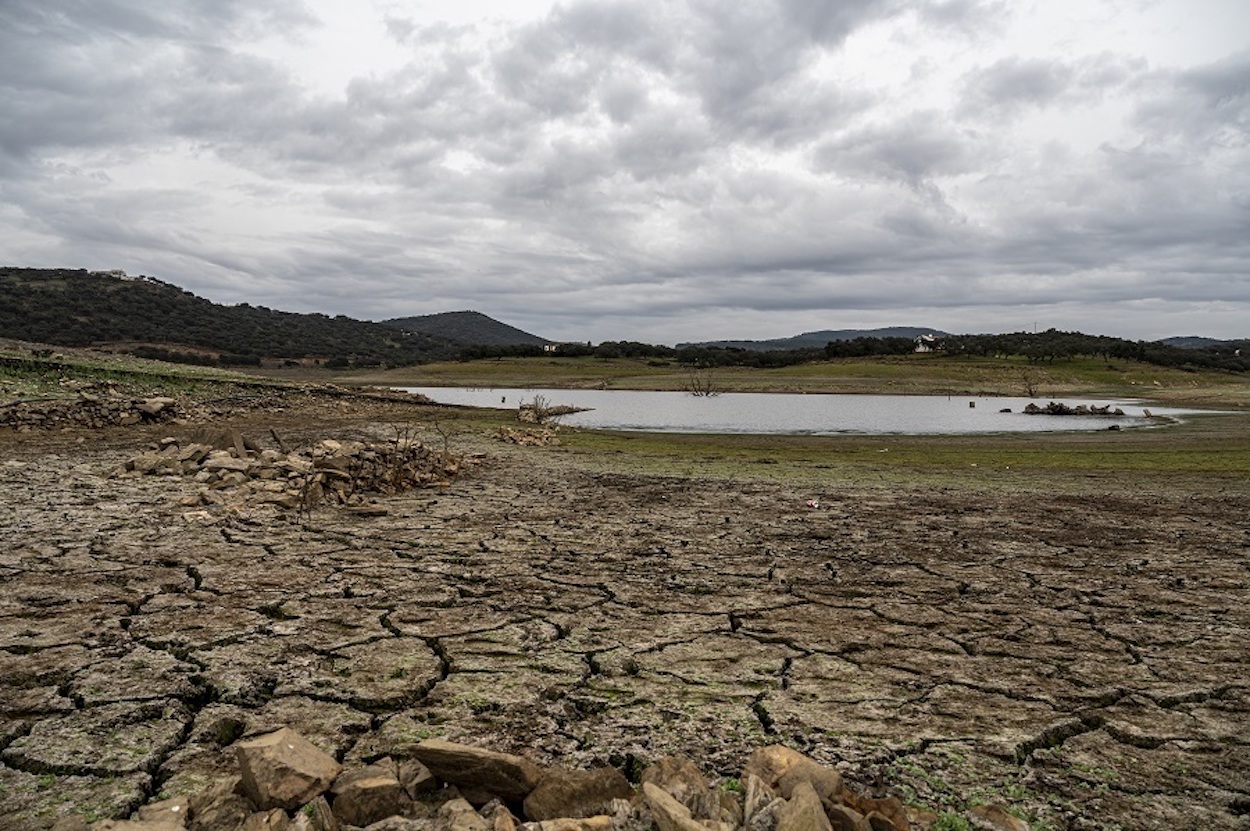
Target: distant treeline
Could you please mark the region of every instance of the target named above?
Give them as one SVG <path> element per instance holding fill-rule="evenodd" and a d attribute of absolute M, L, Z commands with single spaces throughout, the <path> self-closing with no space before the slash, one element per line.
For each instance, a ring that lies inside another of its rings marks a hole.
<path fill-rule="evenodd" d="M 1250 369 L 1250 342 L 1244 341 L 1197 349 L 1182 348 L 1156 342 L 1134 341 L 1053 330 L 1037 333 L 946 336 L 929 345 L 939 356 L 1023 357 L 1030 363 L 1052 363 L 1083 357 L 1139 361 L 1163 366 L 1243 372 Z M 557 345 L 556 353 L 563 356 L 590 356 L 604 359 L 631 358 L 693 366 L 718 367 L 781 367 L 840 358 L 904 355 L 916 351 L 916 343 L 912 339 L 893 337 L 863 337 L 829 342 L 823 349 L 806 349 L 762 351 L 731 347 L 684 346 L 679 348 L 628 341 L 606 341 L 596 346 L 574 343 Z M 478 346 L 461 349 L 460 360 L 508 357 L 532 357 L 547 354 L 541 346 Z"/>
<path fill-rule="evenodd" d="M 303 359 L 335 366 L 403 365 L 454 358 L 459 348 L 438 337 L 405 333 L 375 323 L 319 314 L 295 314 L 246 304 L 222 306 L 153 278 L 134 278 L 82 270 L 0 268 L 0 334 L 17 339 L 65 346 L 84 347 L 121 343 L 145 344 L 125 349 L 139 356 L 184 363 L 233 366 L 258 365 L 262 359 Z"/>

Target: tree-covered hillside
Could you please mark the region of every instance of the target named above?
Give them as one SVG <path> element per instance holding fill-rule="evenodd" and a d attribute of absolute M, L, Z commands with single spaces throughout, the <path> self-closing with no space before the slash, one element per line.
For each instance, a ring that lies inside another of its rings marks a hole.
<path fill-rule="evenodd" d="M 362 365 L 403 365 L 455 357 L 458 348 L 438 337 L 400 332 L 380 324 L 320 314 L 296 314 L 247 305 L 224 306 L 196 296 L 177 287 L 152 278 L 128 278 L 118 274 L 77 270 L 0 267 L 0 335 L 17 339 L 77 347 L 121 345 L 124 350 L 141 356 L 196 363 L 257 364 L 262 359 L 314 359 L 331 366 Z"/>

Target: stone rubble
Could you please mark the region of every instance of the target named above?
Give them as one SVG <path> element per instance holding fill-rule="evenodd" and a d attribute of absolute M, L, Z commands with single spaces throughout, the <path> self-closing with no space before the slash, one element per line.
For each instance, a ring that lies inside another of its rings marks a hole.
<path fill-rule="evenodd" d="M 182 441 L 170 436 L 111 471 L 111 477 L 154 475 L 189 477 L 202 486 L 198 493 L 183 500 L 183 507 L 213 506 L 240 500 L 253 505 L 270 504 L 287 509 L 308 510 L 324 502 L 343 505 L 361 516 L 385 515 L 385 507 L 363 504 L 368 494 L 392 495 L 417 488 L 443 486 L 485 457 L 481 454 L 460 455 L 435 450 L 415 440 L 399 435 L 395 440 L 374 442 L 326 440 L 291 452 L 264 448 L 235 431 L 208 441 Z"/>
<path fill-rule="evenodd" d="M 939 817 L 930 812 L 904 807 L 896 797 L 873 800 L 845 785 L 839 773 L 782 744 L 755 749 L 738 779 L 713 788 L 690 758 L 664 757 L 644 770 L 637 790 L 614 768 L 575 770 L 539 766 L 526 758 L 437 739 L 424 740 L 412 748 L 413 758 L 398 761 L 388 757 L 347 769 L 288 726 L 270 733 L 238 741 L 234 746 L 241 778 L 221 781 L 192 798 L 169 800 L 140 808 L 131 819 L 89 822 L 77 815 L 59 819 L 52 831 L 350 831 L 670 831 L 909 831 L 933 828 Z M 974 826 L 999 831 L 1016 831 L 1027 826 L 1000 805 L 982 805 L 969 812 Z"/>
<path fill-rule="evenodd" d="M 198 413 L 198 408 L 186 402 L 167 397 L 131 398 L 80 392 L 76 399 L 60 399 L 45 401 L 27 401 L 8 403 L 0 407 L 0 428 L 14 429 L 20 432 L 77 426 L 97 429 L 116 426 L 130 426 L 187 420 Z"/>

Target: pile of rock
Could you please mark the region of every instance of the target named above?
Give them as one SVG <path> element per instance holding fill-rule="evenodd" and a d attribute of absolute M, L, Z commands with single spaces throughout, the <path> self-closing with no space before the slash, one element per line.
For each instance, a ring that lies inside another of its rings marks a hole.
<path fill-rule="evenodd" d="M 62 818 L 53 831 L 179 831 L 284 831 L 334 831 L 345 828 L 366 828 L 372 831 L 735 831 L 903 831 L 932 826 L 939 818 L 932 813 L 905 807 L 897 797 L 871 798 L 846 786 L 838 772 L 779 744 L 755 750 L 731 787 L 712 787 L 690 759 L 669 756 L 644 769 L 637 789 L 615 768 L 575 770 L 539 766 L 526 758 L 435 739 L 413 747 L 413 758 L 397 762 L 388 758 L 349 771 L 288 727 L 275 732 L 238 742 L 235 747 L 241 777 L 235 782 L 224 782 L 191 798 L 178 798 L 146 806 L 132 820 L 88 823 L 78 818 Z M 1015 830 L 1028 826 L 998 807 L 973 814 L 978 827 Z"/>
<path fill-rule="evenodd" d="M 1124 411 L 1117 407 L 1112 409 L 1111 405 L 1100 406 L 1080 404 L 1074 407 L 1060 402 L 1051 401 L 1044 408 L 1031 401 L 1023 410 L 1024 414 L 1035 415 L 1087 416 L 1125 416 Z"/>
<path fill-rule="evenodd" d="M 203 442 L 183 442 L 171 436 L 112 471 L 113 476 L 165 475 L 191 477 L 203 486 L 197 495 L 184 501 L 185 507 L 220 504 L 227 500 L 271 504 L 290 509 L 308 509 L 323 502 L 344 505 L 359 505 L 371 494 L 391 495 L 412 489 L 446 485 L 469 465 L 482 462 L 481 454 L 463 456 L 435 450 L 413 439 L 401 438 L 384 442 L 341 441 L 326 439 L 310 447 L 290 451 L 262 449 L 236 432 L 224 448 Z"/>
<path fill-rule="evenodd" d="M 187 404 L 173 398 L 163 397 L 132 398 L 94 395 L 84 393 L 73 399 L 61 399 L 15 402 L 0 407 L 0 428 L 8 428 L 23 432 L 34 430 L 56 429 L 73 426 L 97 428 L 168 422 L 190 416 Z"/>

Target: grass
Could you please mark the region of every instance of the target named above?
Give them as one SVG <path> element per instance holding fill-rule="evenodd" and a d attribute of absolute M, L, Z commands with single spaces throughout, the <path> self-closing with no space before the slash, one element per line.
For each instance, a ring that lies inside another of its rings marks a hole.
<path fill-rule="evenodd" d="M 896 482 L 967 488 L 1084 487 L 1115 477 L 1161 488 L 1180 480 L 1204 480 L 1206 490 L 1240 486 L 1250 478 L 1250 378 L 1222 373 L 1193 373 L 1128 362 L 1113 365 L 1085 358 L 1036 368 L 1022 361 L 913 355 L 887 358 L 849 359 L 777 369 L 718 369 L 717 385 L 725 390 L 885 393 L 1023 394 L 1025 381 L 1039 388 L 1039 398 L 1073 396 L 1137 397 L 1218 406 L 1240 414 L 1196 417 L 1181 425 L 1107 432 L 938 436 L 732 436 L 561 430 L 562 446 L 531 450 L 561 456 L 571 463 L 648 474 L 699 478 L 789 480 L 823 486 L 839 483 L 888 486 Z M 276 372 L 264 377 L 79 350 L 58 350 L 54 356 L 36 357 L 12 344 L 0 344 L 0 401 L 31 397 L 70 397 L 84 384 L 110 381 L 127 394 L 226 394 L 250 385 L 272 385 Z M 687 379 L 683 367 L 640 360 L 548 357 L 446 363 L 348 376 L 319 373 L 319 379 L 400 386 L 454 384 L 477 386 L 604 387 L 626 389 L 683 389 Z M 441 408 L 421 417 L 448 434 L 497 431 L 501 424 L 516 425 L 514 412 Z"/>

